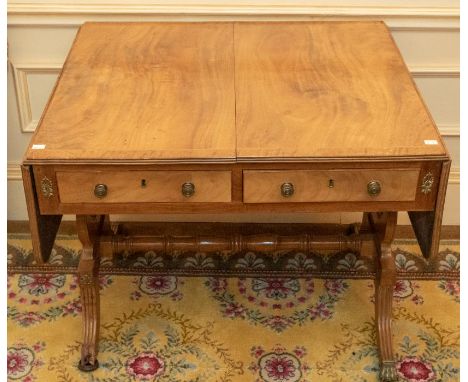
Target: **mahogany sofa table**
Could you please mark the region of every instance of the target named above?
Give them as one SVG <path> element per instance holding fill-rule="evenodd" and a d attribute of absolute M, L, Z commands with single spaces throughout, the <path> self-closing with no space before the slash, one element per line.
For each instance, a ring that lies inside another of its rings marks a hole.
<path fill-rule="evenodd" d="M 63 214 L 76 214 L 78 232 L 83 248 L 78 270 L 84 321 L 80 370 L 93 370 L 98 367 L 99 291 L 97 278 L 100 252 L 105 248 L 134 250 L 146 246 L 162 251 L 186 250 L 238 252 L 244 250 L 276 251 L 296 249 L 307 252 L 319 248 L 354 249 L 375 253 L 379 266 L 376 282 L 376 317 L 382 381 L 397 380 L 391 330 L 392 298 L 396 277 L 395 263 L 391 250 L 398 212 L 407 210 L 424 257 L 437 254 L 450 157 L 385 24 L 377 22 L 175 23 L 86 23 L 81 27 L 23 161 L 22 170 L 36 263 L 47 262 Z M 331 240 L 310 233 L 294 235 L 263 234 L 259 235 L 122 237 L 110 231 L 108 215 L 112 214 L 338 212 L 364 212 L 360 231 Z"/>

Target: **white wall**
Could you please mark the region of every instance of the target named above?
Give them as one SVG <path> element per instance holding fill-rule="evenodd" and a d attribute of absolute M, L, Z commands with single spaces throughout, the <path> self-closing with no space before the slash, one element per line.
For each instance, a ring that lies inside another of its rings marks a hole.
<path fill-rule="evenodd" d="M 144 21 L 185 20 L 190 21 L 225 20 L 254 20 L 377 19 L 384 20 L 390 28 L 408 66 L 446 142 L 452 157 L 452 169 L 449 180 L 444 219 L 444 224 L 459 224 L 459 107 L 459 3 L 454 0 L 414 0 L 410 2 L 402 0 L 365 0 L 355 1 L 333 0 L 252 0 L 234 0 L 230 1 L 206 0 L 199 2 L 192 0 L 168 0 L 156 2 L 151 0 L 98 0 L 94 1 L 76 0 L 72 3 L 61 0 L 45 0 L 33 3 L 21 0 L 10 0 L 8 4 L 8 36 L 10 65 L 8 75 L 8 218 L 14 220 L 26 220 L 27 216 L 19 168 L 22 157 L 78 28 L 83 21 L 109 21 L 113 20 Z M 287 220 L 307 221 L 354 220 L 356 215 L 312 215 L 280 217 Z M 408 224 L 408 218 L 403 213 L 398 221 L 402 224 Z M 270 216 L 260 220 L 271 220 Z"/>

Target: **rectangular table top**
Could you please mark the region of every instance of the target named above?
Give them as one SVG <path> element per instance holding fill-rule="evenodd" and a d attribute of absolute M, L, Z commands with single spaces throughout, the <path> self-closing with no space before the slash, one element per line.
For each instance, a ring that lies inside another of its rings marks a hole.
<path fill-rule="evenodd" d="M 25 160 L 84 161 L 101 162 L 147 160 L 209 162 L 308 160 L 326 158 L 358 158 L 445 157 L 447 153 L 438 131 L 419 94 L 388 29 L 382 22 L 272 22 L 172 23 L 86 23 L 80 29 L 53 93 L 25 156 Z"/>

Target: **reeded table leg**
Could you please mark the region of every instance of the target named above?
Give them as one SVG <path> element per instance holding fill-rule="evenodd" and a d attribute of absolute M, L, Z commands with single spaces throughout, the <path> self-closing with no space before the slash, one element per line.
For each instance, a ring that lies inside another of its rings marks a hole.
<path fill-rule="evenodd" d="M 97 349 L 99 325 L 99 286 L 97 274 L 95 270 L 94 259 L 81 260 L 78 271 L 79 277 L 79 282 L 81 297 L 83 320 L 83 343 L 81 353 L 81 358 L 78 366 L 81 371 L 92 371 L 98 368 L 98 362 L 96 358 L 97 354 Z"/>
<path fill-rule="evenodd" d="M 390 245 L 382 244 L 379 256 L 380 260 L 379 273 L 376 280 L 375 301 L 375 309 L 381 365 L 380 377 L 382 382 L 397 381 L 397 375 L 395 365 L 395 360 L 393 351 L 392 336 L 392 311 L 393 293 L 396 281 L 396 276 L 395 261 L 391 251 Z"/>
<path fill-rule="evenodd" d="M 99 318 L 100 314 L 99 305 L 99 281 L 98 277 L 99 261 L 98 244 L 99 246 L 99 237 L 105 218 L 104 216 L 96 217 L 77 215 L 77 229 L 79 238 L 83 246 L 83 249 L 78 269 L 79 284 L 81 297 L 83 320 L 83 342 L 80 361 L 77 367 L 83 371 L 92 371 L 98 368 L 99 365 L 97 360 L 99 329 Z"/>
<path fill-rule="evenodd" d="M 375 233 L 378 258 L 378 266 L 377 275 L 375 283 L 375 309 L 378 343 L 380 359 L 380 380 L 383 382 L 392 382 L 398 380 L 395 358 L 393 350 L 392 329 L 392 319 L 393 293 L 396 281 L 396 271 L 395 260 L 391 250 L 391 243 L 393 239 L 397 220 L 397 212 L 389 212 L 387 213 L 373 213 L 368 215 L 370 225 Z"/>

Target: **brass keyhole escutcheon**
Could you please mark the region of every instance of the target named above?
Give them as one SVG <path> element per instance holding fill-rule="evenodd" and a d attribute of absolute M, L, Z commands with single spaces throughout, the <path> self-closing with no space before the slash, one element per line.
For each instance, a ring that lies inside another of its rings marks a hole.
<path fill-rule="evenodd" d="M 367 188 L 368 194 L 371 196 L 376 196 L 380 194 L 381 190 L 381 186 L 379 181 L 377 181 L 373 180 L 368 183 Z"/>
<path fill-rule="evenodd" d="M 141 187 L 144 188 L 147 186 L 147 182 L 146 179 L 141 179 Z"/>
<path fill-rule="evenodd" d="M 106 196 L 108 188 L 107 187 L 105 184 L 97 184 L 94 189 L 94 195 L 98 198 L 102 198 Z"/>
<path fill-rule="evenodd" d="M 292 183 L 283 183 L 281 186 L 281 195 L 284 197 L 291 197 L 294 193 L 294 187 Z"/>
<path fill-rule="evenodd" d="M 334 181 L 333 179 L 329 179 L 328 186 L 330 188 L 334 188 Z"/>
<path fill-rule="evenodd" d="M 182 192 L 183 196 L 188 197 L 190 197 L 194 195 L 195 191 L 195 186 L 194 184 L 190 182 L 187 182 L 182 185 Z"/>

